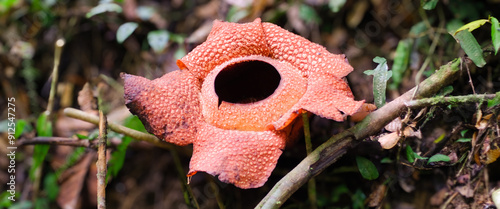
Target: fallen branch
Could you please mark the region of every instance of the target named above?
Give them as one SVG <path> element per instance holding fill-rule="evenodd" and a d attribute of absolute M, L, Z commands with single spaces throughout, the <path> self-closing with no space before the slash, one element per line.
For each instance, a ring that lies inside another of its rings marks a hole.
<path fill-rule="evenodd" d="M 256 208 L 278 208 L 296 191 L 310 179 L 317 175 L 346 153 L 348 149 L 356 145 L 361 140 L 369 136 L 377 133 L 387 124 L 402 113 L 406 108 L 405 103 L 410 101 L 414 94 L 416 99 L 428 97 L 434 94 L 443 87 L 449 84 L 457 78 L 456 74 L 459 72 L 460 59 L 457 59 L 441 67 L 440 70 L 419 84 L 417 92 L 416 87 L 374 112 L 370 114 L 362 121 L 353 127 L 334 136 L 317 148 L 276 184 L 273 188 L 261 201 Z"/>

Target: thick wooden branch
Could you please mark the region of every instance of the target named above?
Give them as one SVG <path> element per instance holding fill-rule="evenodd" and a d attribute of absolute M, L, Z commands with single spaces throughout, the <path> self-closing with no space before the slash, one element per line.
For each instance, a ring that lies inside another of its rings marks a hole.
<path fill-rule="evenodd" d="M 387 124 L 402 113 L 407 108 L 405 103 L 410 101 L 415 94 L 415 99 L 428 97 L 433 95 L 443 87 L 449 84 L 457 78 L 456 74 L 459 72 L 460 60 L 457 59 L 441 67 L 440 70 L 419 84 L 418 89 L 414 88 L 376 111 L 370 114 L 362 121 L 353 127 L 332 137 L 326 142 L 317 148 L 276 184 L 273 188 L 261 201 L 256 208 L 278 208 L 296 191 L 310 179 L 321 172 L 346 153 L 348 149 L 356 145 L 360 140 L 377 133 Z"/>

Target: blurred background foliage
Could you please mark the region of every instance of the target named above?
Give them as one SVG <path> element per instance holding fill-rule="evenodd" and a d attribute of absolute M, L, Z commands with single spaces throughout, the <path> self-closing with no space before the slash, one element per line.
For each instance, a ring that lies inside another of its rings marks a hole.
<path fill-rule="evenodd" d="M 177 69 L 175 62 L 205 40 L 215 19 L 233 22 L 249 22 L 259 17 L 322 45 L 332 52 L 346 54 L 355 71 L 348 76 L 349 83 L 357 99 L 373 102 L 372 78 L 363 74 L 364 70 L 375 69 L 376 65 L 372 60 L 377 56 L 386 58 L 393 77 L 388 81 L 387 101 L 394 99 L 434 72 L 440 66 L 458 57 L 467 57 L 453 33 L 464 24 L 481 19 L 490 21 L 471 33 L 483 52 L 479 56 L 485 60 L 485 65 L 478 69 L 476 60 L 466 62 L 468 76 L 463 76 L 451 88 L 451 95 L 498 92 L 500 88 L 500 68 L 495 39 L 491 37 L 491 22 L 488 16 L 500 17 L 500 0 L 477 1 L 469 0 L 358 0 L 254 0 L 116 0 L 0 0 L 0 98 L 2 147 L 6 147 L 7 98 L 15 97 L 17 128 L 21 130 L 18 139 L 30 139 L 41 136 L 74 137 L 80 140 L 92 140 L 96 138 L 96 127 L 88 123 L 65 117 L 61 111 L 67 107 L 75 107 L 91 113 L 95 110 L 95 89 L 99 84 L 105 93 L 101 98 L 108 111 L 109 119 L 144 132 L 143 126 L 124 108 L 122 82 L 118 74 L 125 72 L 153 79 Z M 442 152 L 450 156 L 453 152 L 460 158 L 472 145 L 466 139 L 461 146 L 435 143 L 439 137 L 467 139 L 477 132 L 474 115 L 480 107 L 472 106 L 446 107 L 428 113 L 415 129 L 422 130 L 422 139 L 412 138 L 390 150 L 383 150 L 374 142 L 363 143 L 317 177 L 317 208 L 367 208 L 374 205 L 384 208 L 437 208 L 445 204 L 450 208 L 477 208 L 492 205 L 487 189 L 500 186 L 498 162 L 492 162 L 487 166 L 474 164 L 459 172 L 462 161 L 456 165 L 446 161 L 428 166 L 413 163 L 422 155 L 428 156 Z M 112 208 L 196 208 L 251 208 L 269 191 L 272 186 L 305 156 L 304 142 L 300 141 L 285 151 L 267 184 L 260 189 L 242 190 L 219 182 L 211 176 L 200 174 L 194 177 L 189 187 L 183 184 L 185 176 L 178 174 L 187 171 L 190 148 L 176 148 L 183 168 L 175 167 L 176 157 L 169 152 L 112 132 L 110 138 L 109 184 L 107 188 L 108 206 Z M 0 195 L 0 207 L 25 208 L 96 208 L 95 148 L 89 147 L 52 146 L 40 155 L 32 146 L 21 146 L 16 154 L 16 174 L 17 202 L 9 202 L 5 192 Z M 310 121 L 314 147 L 350 126 L 350 122 L 336 123 L 316 117 Z M 47 108 L 54 61 L 55 41 L 62 38 L 66 41 L 61 54 L 53 113 L 47 118 L 43 113 Z M 313 208 L 307 198 L 307 190 L 303 189 L 294 194 L 284 208 Z M 357 168 L 369 159 L 381 175 L 374 180 L 365 180 Z M 7 171 L 8 159 L 0 157 L 0 181 L 3 189 L 9 177 Z M 466 174 L 477 181 L 456 182 Z M 34 165 L 39 171 L 29 171 Z M 446 202 L 453 193 L 454 199 Z M 490 143 L 499 143 L 497 138 Z M 188 194 L 194 194 L 196 201 Z"/>

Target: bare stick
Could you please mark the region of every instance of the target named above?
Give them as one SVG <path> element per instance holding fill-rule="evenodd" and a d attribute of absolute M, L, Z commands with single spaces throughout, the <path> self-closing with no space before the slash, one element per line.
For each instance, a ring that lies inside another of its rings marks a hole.
<path fill-rule="evenodd" d="M 60 58 L 62 50 L 62 48 L 65 44 L 65 40 L 63 39 L 58 39 L 55 44 L 54 60 L 54 64 L 52 74 L 51 90 L 49 94 L 49 98 L 47 106 L 47 111 L 49 115 L 52 113 L 53 109 L 56 90 L 55 90 L 57 85 L 58 77 L 58 69 L 60 62 Z"/>
<path fill-rule="evenodd" d="M 81 147 L 90 147 L 94 145 L 88 140 L 77 140 L 72 138 L 60 137 L 36 137 L 34 138 L 29 140 L 25 139 L 17 141 L 17 146 L 21 146 L 39 144 L 60 145 L 70 146 Z"/>
<path fill-rule="evenodd" d="M 124 134 L 131 137 L 141 141 L 145 141 L 150 143 L 158 147 L 169 149 L 173 149 L 172 145 L 162 141 L 153 135 L 145 133 L 125 127 L 116 123 L 112 122 L 108 122 L 108 127 L 112 130 L 118 133 Z M 96 116 L 73 108 L 64 108 L 64 114 L 69 117 L 76 118 L 93 124 L 98 125 L 100 119 Z"/>
<path fill-rule="evenodd" d="M 98 209 L 106 209 L 106 200 L 105 196 L 106 190 L 106 171 L 107 173 L 106 155 L 107 130 L 106 117 L 101 109 L 99 111 L 99 130 L 98 153 L 98 159 L 96 163 L 97 169 L 97 195 Z"/>
<path fill-rule="evenodd" d="M 410 101 L 417 87 L 415 87 L 393 101 L 367 116 L 365 119 L 353 127 L 334 136 L 317 148 L 276 184 L 273 188 L 261 201 L 256 208 L 279 208 L 290 196 L 310 179 L 318 174 L 333 163 L 340 157 L 346 153 L 349 148 L 355 145 L 361 140 L 380 131 L 384 126 L 402 113 L 407 108 L 404 103 Z M 440 70 L 419 84 L 417 93 L 415 94 L 415 98 L 420 98 L 429 97 L 456 79 L 456 75 L 459 70 L 460 59 L 457 59 L 441 67 Z"/>

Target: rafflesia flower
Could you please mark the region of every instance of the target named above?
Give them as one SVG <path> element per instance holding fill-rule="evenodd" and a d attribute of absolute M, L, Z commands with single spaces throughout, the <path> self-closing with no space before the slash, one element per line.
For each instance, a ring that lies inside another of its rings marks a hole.
<path fill-rule="evenodd" d="M 325 118 L 342 121 L 345 115 L 353 115 L 362 105 L 364 101 L 354 101 L 351 90 L 343 78 L 353 70 L 343 55 L 331 54 L 323 47 L 270 23 L 262 23 L 260 18 L 251 23 L 241 24 L 215 21 L 207 40 L 177 62 L 180 70 L 174 71 L 152 81 L 141 77 L 123 74 L 126 103 L 131 112 L 139 117 L 149 132 L 168 142 L 180 145 L 194 144 L 188 177 L 200 171 L 219 177 L 221 181 L 231 183 L 241 188 L 254 188 L 262 186 L 268 179 L 292 132 L 295 123 L 302 112 L 307 111 Z"/>

